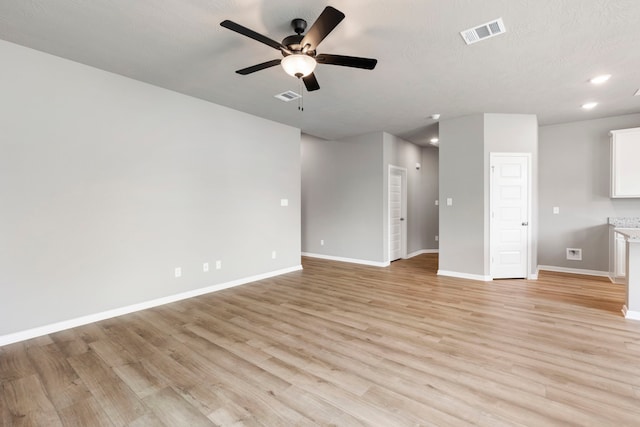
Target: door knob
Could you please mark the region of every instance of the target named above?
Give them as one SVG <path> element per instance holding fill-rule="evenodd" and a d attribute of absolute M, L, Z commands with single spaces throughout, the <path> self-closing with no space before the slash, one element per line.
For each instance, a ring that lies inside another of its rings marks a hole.
<path fill-rule="evenodd" d="M 404 221 L 406 219 L 404 218 L 400 218 L 400 221 Z"/>

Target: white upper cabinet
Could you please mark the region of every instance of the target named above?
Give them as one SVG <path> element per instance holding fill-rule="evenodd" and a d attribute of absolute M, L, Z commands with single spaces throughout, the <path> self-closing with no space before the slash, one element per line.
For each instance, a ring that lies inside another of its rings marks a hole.
<path fill-rule="evenodd" d="M 638 128 L 615 130 L 610 131 L 611 139 L 610 145 L 611 159 L 611 180 L 610 197 L 615 198 L 640 198 L 640 127 Z"/>

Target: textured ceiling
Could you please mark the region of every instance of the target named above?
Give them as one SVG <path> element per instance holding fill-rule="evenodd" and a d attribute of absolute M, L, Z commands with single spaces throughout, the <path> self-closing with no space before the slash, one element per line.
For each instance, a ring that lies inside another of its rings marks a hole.
<path fill-rule="evenodd" d="M 319 137 L 331 139 L 384 130 L 418 143 L 425 143 L 436 130 L 430 114 L 441 113 L 442 119 L 483 112 L 537 114 L 541 125 L 640 112 L 640 96 L 632 96 L 640 86 L 640 24 L 640 0 L 347 0 L 338 1 L 253 0 L 0 0 L 0 35 L 2 39 L 290 125 Z M 304 113 L 299 113 L 296 102 L 283 103 L 272 96 L 287 90 L 299 91 L 298 81 L 276 66 L 244 77 L 233 71 L 278 57 L 280 52 L 219 26 L 227 18 L 279 41 L 291 33 L 290 20 L 299 16 L 311 24 L 328 4 L 344 12 L 347 18 L 323 41 L 317 52 L 378 58 L 377 69 L 370 71 L 320 64 L 315 72 L 322 89 L 304 95 Z M 507 33 L 467 47 L 458 32 L 499 17 L 503 18 Z M 612 80 L 601 86 L 590 85 L 587 79 L 602 73 L 613 74 Z M 582 111 L 580 105 L 592 99 L 601 103 L 592 111 Z"/>

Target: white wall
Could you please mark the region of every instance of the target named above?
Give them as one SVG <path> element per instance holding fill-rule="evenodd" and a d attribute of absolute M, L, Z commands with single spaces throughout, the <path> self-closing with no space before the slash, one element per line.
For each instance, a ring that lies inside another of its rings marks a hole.
<path fill-rule="evenodd" d="M 640 216 L 640 199 L 609 199 L 609 192 L 609 130 L 640 127 L 640 113 L 606 118 L 540 127 L 540 212 L 539 264 L 549 266 L 604 272 L 608 272 L 608 234 L 607 217 Z M 583 248 L 583 261 L 566 261 L 566 248 Z M 553 214 L 553 206 L 560 208 L 559 214 Z"/>
<path fill-rule="evenodd" d="M 0 337 L 34 328 L 239 279 L 294 268 L 300 265 L 300 143 L 299 130 L 9 43 L 0 41 L 0 137 L 0 203 Z M 183 277 L 174 279 L 174 267 L 182 267 Z M 203 262 L 210 262 L 212 269 L 207 274 L 202 271 Z M 214 260 L 222 260 L 223 269 L 214 270 Z M 289 207 L 280 207 L 281 198 L 289 199 Z"/>

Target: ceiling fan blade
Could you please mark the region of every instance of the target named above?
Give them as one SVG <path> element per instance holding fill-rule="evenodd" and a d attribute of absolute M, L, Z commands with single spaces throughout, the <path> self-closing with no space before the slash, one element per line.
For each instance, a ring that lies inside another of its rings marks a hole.
<path fill-rule="evenodd" d="M 309 45 L 308 50 L 315 50 L 322 40 L 345 18 L 344 14 L 331 6 L 327 6 L 306 34 L 300 44 L 303 47 Z"/>
<path fill-rule="evenodd" d="M 308 92 L 314 91 L 320 89 L 320 87 L 314 73 L 312 73 L 302 78 L 306 88 Z"/>
<path fill-rule="evenodd" d="M 326 64 L 335 65 L 358 68 L 372 70 L 374 69 L 377 63 L 377 59 L 357 57 L 338 55 L 324 54 L 320 54 L 315 57 L 316 61 L 320 64 Z"/>
<path fill-rule="evenodd" d="M 229 20 L 226 20 L 220 23 L 221 26 L 253 39 L 273 48 L 279 50 L 283 50 L 290 53 L 289 49 L 280 43 L 265 36 L 243 26 L 234 22 Z"/>
<path fill-rule="evenodd" d="M 275 59 L 277 60 L 273 60 L 262 63 L 242 69 L 236 71 L 236 73 L 243 75 L 251 74 L 252 73 L 268 68 L 278 65 L 281 63 L 281 59 Z"/>

